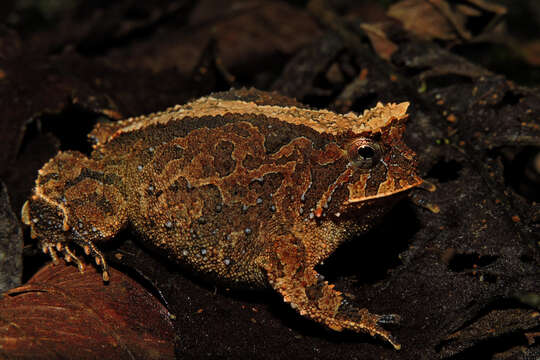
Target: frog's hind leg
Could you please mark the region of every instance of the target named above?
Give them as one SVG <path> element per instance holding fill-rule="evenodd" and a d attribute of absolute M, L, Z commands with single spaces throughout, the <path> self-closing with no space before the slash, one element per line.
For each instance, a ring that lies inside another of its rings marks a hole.
<path fill-rule="evenodd" d="M 272 287 L 278 291 L 288 303 L 302 315 L 307 316 L 318 322 L 322 323 L 335 330 L 339 331 L 347 329 L 359 332 L 367 332 L 373 335 L 378 335 L 390 342 L 395 349 L 400 349 L 400 346 L 388 331 L 382 328 L 381 324 L 397 323 L 400 317 L 396 315 L 381 315 L 371 314 L 367 309 L 359 307 L 342 293 L 334 289 L 334 285 L 328 283 L 316 272 L 312 266 L 306 265 L 309 255 L 301 242 L 292 235 L 282 235 L 272 241 L 263 265 L 267 273 L 268 279 Z"/>

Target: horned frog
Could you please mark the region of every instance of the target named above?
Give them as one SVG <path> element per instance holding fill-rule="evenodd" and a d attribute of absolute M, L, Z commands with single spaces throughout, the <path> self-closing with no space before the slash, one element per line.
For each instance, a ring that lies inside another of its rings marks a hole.
<path fill-rule="evenodd" d="M 195 271 L 215 278 L 230 285 L 273 288 L 299 313 L 338 331 L 345 329 L 379 335 L 398 349 L 401 345 L 380 325 L 398 321 L 398 315 L 376 315 L 360 307 L 317 273 L 314 267 L 325 259 L 344 241 L 365 232 L 400 198 L 410 189 L 423 183 L 417 175 L 414 154 L 403 142 L 408 103 L 378 105 L 360 115 L 310 109 L 287 97 L 250 88 L 218 93 L 160 112 L 116 122 L 97 124 L 89 136 L 95 143 L 90 157 L 75 151 L 61 151 L 40 169 L 32 197 L 22 207 L 22 221 L 31 227 L 31 237 L 39 239 L 40 246 L 57 263 L 59 254 L 76 263 L 82 272 L 85 266 L 72 247 L 77 245 L 101 267 L 104 281 L 109 281 L 107 262 L 97 246 L 115 236 L 122 228 L 130 227 L 148 247 Z"/>

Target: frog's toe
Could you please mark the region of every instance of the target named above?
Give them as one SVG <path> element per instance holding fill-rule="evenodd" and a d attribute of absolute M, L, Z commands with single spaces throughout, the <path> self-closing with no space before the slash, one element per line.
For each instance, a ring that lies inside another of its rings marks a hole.
<path fill-rule="evenodd" d="M 60 262 L 54 245 L 49 243 L 43 243 L 42 245 L 42 249 L 43 253 L 48 254 L 49 254 L 52 260 L 54 265 L 58 265 Z"/>
<path fill-rule="evenodd" d="M 85 268 L 85 266 L 83 262 L 74 254 L 70 248 L 66 245 L 67 246 L 64 246 L 62 251 L 64 254 L 66 262 L 70 262 L 73 261 L 77 264 L 78 270 L 82 273 L 84 272 Z"/>
<path fill-rule="evenodd" d="M 381 325 L 394 324 L 399 324 L 399 323 L 401 319 L 399 315 L 395 314 L 384 314 L 382 315 L 377 315 L 378 317 L 377 324 Z"/>
<path fill-rule="evenodd" d="M 358 332 L 364 331 L 369 333 L 372 335 L 378 335 L 390 343 L 396 350 L 401 348 L 401 346 L 391 334 L 391 333 L 382 327 L 382 325 L 397 324 L 400 319 L 399 315 L 393 314 L 373 314 L 364 308 L 360 308 L 353 302 L 346 298 L 343 298 L 341 302 L 340 306 L 336 315 L 336 321 L 343 327 Z"/>
<path fill-rule="evenodd" d="M 97 266 L 101 269 L 102 273 L 102 277 L 104 282 L 108 282 L 110 280 L 110 276 L 108 270 L 108 266 L 104 256 L 98 248 L 94 245 L 92 241 L 86 240 L 77 240 L 75 243 L 81 247 L 87 256 L 92 256 Z"/>

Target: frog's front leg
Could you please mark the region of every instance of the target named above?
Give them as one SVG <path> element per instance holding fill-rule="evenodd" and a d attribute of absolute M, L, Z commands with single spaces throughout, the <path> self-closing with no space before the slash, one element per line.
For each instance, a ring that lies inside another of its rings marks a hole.
<path fill-rule="evenodd" d="M 271 242 L 271 246 L 268 249 L 262 265 L 266 271 L 271 286 L 279 292 L 287 302 L 303 316 L 307 316 L 337 331 L 347 329 L 359 332 L 368 332 L 373 336 L 377 334 L 392 344 L 395 349 L 400 349 L 400 346 L 388 331 L 382 328 L 381 324 L 397 323 L 400 317 L 394 314 L 384 315 L 371 314 L 367 309 L 358 307 L 355 303 L 341 292 L 335 289 L 333 285 L 323 280 L 322 276 L 316 272 L 312 266 L 306 265 L 309 251 L 305 249 L 301 241 L 290 234 L 275 237 Z"/>
<path fill-rule="evenodd" d="M 43 251 L 50 254 L 54 262 L 58 264 L 58 254 L 63 254 L 66 261 L 75 261 L 80 271 L 84 271 L 84 265 L 70 246 L 74 244 L 79 245 L 86 255 L 91 255 L 102 270 L 103 278 L 106 282 L 109 278 L 106 261 L 96 245 L 111 238 L 127 223 L 126 200 L 120 190 L 120 176 L 100 162 L 86 157 L 78 152 L 69 151 L 59 153 L 44 166 L 39 172 L 33 194 L 22 208 L 22 219 L 24 223 L 31 226 L 31 238 L 37 238 Z"/>

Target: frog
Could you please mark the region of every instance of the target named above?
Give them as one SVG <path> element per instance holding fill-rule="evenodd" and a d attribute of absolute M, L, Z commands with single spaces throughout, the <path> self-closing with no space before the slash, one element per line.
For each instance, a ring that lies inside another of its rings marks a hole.
<path fill-rule="evenodd" d="M 324 109 L 313 109 L 289 97 L 273 92 L 242 88 L 216 93 L 152 114 L 96 124 L 88 136 L 93 144 L 90 156 L 76 151 L 61 151 L 40 169 L 32 194 L 22 207 L 22 222 L 30 227 L 30 235 L 56 264 L 62 255 L 65 261 L 75 263 L 82 272 L 85 268 L 84 257 L 94 258 L 106 282 L 110 280 L 107 262 L 100 247 L 126 228 L 136 234 L 142 245 L 180 266 L 230 286 L 273 289 L 300 314 L 337 331 L 347 330 L 379 336 L 398 350 L 401 346 L 384 326 L 400 322 L 397 314 L 374 314 L 330 283 L 314 269 L 343 243 L 366 233 L 401 199 L 423 182 L 417 172 L 416 154 L 403 142 L 409 102 L 378 104 L 360 114 L 351 112 L 343 114 Z"/>

